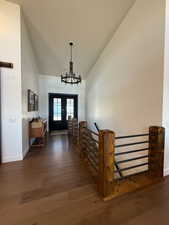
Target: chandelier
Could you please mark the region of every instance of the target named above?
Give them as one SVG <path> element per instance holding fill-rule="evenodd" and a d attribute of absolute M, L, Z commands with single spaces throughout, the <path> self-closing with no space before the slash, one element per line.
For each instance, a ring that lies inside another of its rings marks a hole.
<path fill-rule="evenodd" d="M 71 58 L 70 56 L 69 69 L 69 73 L 64 74 L 66 75 L 61 75 L 61 81 L 62 83 L 71 84 L 76 84 L 81 83 L 82 80 L 80 75 L 78 76 L 74 73 L 73 68 L 72 54 L 72 50 L 73 44 L 72 42 L 69 43 L 70 47 L 70 54 Z"/>

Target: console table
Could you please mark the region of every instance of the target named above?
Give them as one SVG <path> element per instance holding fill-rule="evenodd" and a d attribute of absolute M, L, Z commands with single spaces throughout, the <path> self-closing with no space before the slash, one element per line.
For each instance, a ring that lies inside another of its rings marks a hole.
<path fill-rule="evenodd" d="M 45 139 L 47 131 L 47 120 L 45 119 L 36 119 L 29 122 L 29 144 L 31 148 L 31 146 L 38 147 L 43 147 L 45 144 Z"/>

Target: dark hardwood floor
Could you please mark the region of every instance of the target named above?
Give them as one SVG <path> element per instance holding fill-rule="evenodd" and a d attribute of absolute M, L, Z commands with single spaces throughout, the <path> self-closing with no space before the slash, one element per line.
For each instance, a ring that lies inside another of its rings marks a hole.
<path fill-rule="evenodd" d="M 0 167 L 0 224 L 5 225 L 169 225 L 169 177 L 159 184 L 134 193 L 128 194 L 108 202 L 102 202 L 95 191 L 95 187 L 90 176 L 86 170 L 83 163 L 80 162 L 77 154 L 73 148 L 69 144 L 68 139 L 66 135 L 51 136 L 46 147 L 42 149 L 35 149 L 31 151 L 23 162 L 4 164 Z"/>

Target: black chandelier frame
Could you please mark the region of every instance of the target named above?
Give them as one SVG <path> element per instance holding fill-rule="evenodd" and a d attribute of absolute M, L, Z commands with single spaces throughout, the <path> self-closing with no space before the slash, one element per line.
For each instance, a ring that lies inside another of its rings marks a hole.
<path fill-rule="evenodd" d="M 71 42 L 69 43 L 70 47 L 70 52 L 71 58 L 69 64 L 69 73 L 64 74 L 66 75 L 61 75 L 61 82 L 67 84 L 73 84 L 71 85 L 75 84 L 78 84 L 82 82 L 82 79 L 80 75 L 78 77 L 73 71 L 73 64 L 72 55 L 72 51 L 73 43 Z"/>

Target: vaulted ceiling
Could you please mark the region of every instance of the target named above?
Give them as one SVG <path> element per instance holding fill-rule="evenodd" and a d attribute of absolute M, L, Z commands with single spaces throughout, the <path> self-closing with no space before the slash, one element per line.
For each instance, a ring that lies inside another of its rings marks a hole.
<path fill-rule="evenodd" d="M 60 0 L 11 0 L 9 1 L 17 3 L 22 6 L 24 18 L 30 34 L 30 36 L 37 60 L 39 70 L 41 74 L 58 75 L 62 72 L 64 72 L 68 69 L 69 55 L 69 42 L 72 41 L 75 43 L 74 50 L 75 71 L 79 71 L 85 79 L 85 77 L 95 62 L 126 14 L 135 1 L 136 0 Z"/>

